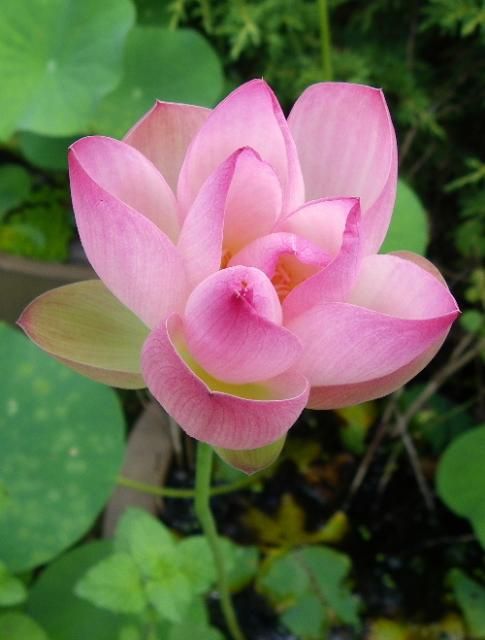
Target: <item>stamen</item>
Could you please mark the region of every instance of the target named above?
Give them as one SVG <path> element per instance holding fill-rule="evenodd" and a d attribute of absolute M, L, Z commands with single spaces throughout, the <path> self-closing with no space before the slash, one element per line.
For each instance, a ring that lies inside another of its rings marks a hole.
<path fill-rule="evenodd" d="M 275 274 L 271 280 L 274 286 L 280 300 L 282 302 L 287 295 L 289 294 L 293 287 L 292 279 L 287 271 L 279 260 L 276 270 Z"/>
<path fill-rule="evenodd" d="M 228 265 L 228 264 L 232 257 L 232 253 L 228 250 L 226 249 L 223 254 L 221 258 L 220 269 L 225 269 Z"/>
<path fill-rule="evenodd" d="M 292 290 L 309 277 L 318 271 L 319 266 L 314 264 L 307 264 L 302 262 L 294 255 L 284 255 L 279 258 L 276 269 L 271 281 L 281 302 L 285 299 Z"/>

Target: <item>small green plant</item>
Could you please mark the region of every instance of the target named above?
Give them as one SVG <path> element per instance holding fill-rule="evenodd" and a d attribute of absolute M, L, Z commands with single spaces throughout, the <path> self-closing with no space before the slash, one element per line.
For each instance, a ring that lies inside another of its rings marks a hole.
<path fill-rule="evenodd" d="M 290 630 L 303 640 L 316 640 L 326 637 L 330 624 L 338 622 L 358 627 L 359 623 L 358 610 L 360 601 L 352 593 L 348 583 L 348 576 L 351 566 L 351 561 L 347 556 L 328 547 L 303 547 L 280 555 L 269 561 L 258 582 L 259 589 L 269 598 L 278 611 L 282 612 L 281 619 Z"/>
<path fill-rule="evenodd" d="M 100 607 L 116 613 L 132 615 L 139 619 L 139 628 L 134 627 L 126 637 L 138 638 L 137 632 L 142 629 L 156 639 L 163 632 L 161 637 L 170 639 L 196 637 L 205 640 L 217 640 L 223 636 L 209 625 L 202 597 L 214 586 L 216 576 L 208 543 L 203 536 L 193 536 L 177 541 L 166 527 L 146 512 L 132 508 L 126 511 L 119 523 L 115 536 L 113 553 L 91 568 L 77 584 L 75 590 L 77 595 Z M 243 550 L 224 539 L 223 546 L 232 585 L 244 583 L 254 575 L 256 564 L 253 552 Z M 250 570 L 244 576 L 244 566 Z"/>
<path fill-rule="evenodd" d="M 67 207 L 67 196 L 64 188 L 46 185 L 38 189 L 33 190 L 20 206 L 12 209 L 10 213 L 6 214 L 0 227 L 0 251 L 37 259 L 49 261 L 65 261 L 69 255 L 69 244 L 74 234 L 71 214 Z"/>
<path fill-rule="evenodd" d="M 50 640 L 40 626 L 30 617 L 21 613 L 11 611 L 4 614 L 0 615 L 0 638 L 4 638 L 10 640 Z"/>
<path fill-rule="evenodd" d="M 485 638 L 485 586 L 474 580 L 459 569 L 452 569 L 448 575 L 448 580 L 452 588 L 455 599 L 463 613 L 467 626 L 470 638 L 477 639 L 481 639 Z"/>
<path fill-rule="evenodd" d="M 19 579 L 10 573 L 8 569 L 3 562 L 0 561 L 0 606 L 5 607 L 14 606 L 24 602 L 27 596 L 27 591 L 23 582 Z"/>

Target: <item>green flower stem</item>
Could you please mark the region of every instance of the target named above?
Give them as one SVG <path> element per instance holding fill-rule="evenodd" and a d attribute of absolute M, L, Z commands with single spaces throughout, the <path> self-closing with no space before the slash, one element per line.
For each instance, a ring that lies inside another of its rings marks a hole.
<path fill-rule="evenodd" d="M 333 74 L 331 56 L 331 37 L 328 4 L 328 0 L 318 0 L 320 24 L 321 48 L 323 80 L 326 81 L 333 81 Z"/>
<path fill-rule="evenodd" d="M 196 494 L 195 490 L 191 489 L 187 489 L 166 487 L 162 487 L 141 482 L 123 476 L 119 476 L 117 480 L 118 485 L 148 494 L 160 497 L 183 499 L 194 499 Z M 222 495 L 243 489 L 261 480 L 264 474 L 260 473 L 249 476 L 235 482 L 223 485 L 210 488 L 210 496 Z"/>
<path fill-rule="evenodd" d="M 202 442 L 197 443 L 195 494 L 195 510 L 202 528 L 212 552 L 218 578 L 218 586 L 222 609 L 227 626 L 233 640 L 245 640 L 240 629 L 231 599 L 222 551 L 220 546 L 215 522 L 210 507 L 210 485 L 212 469 L 213 450 L 210 446 Z"/>

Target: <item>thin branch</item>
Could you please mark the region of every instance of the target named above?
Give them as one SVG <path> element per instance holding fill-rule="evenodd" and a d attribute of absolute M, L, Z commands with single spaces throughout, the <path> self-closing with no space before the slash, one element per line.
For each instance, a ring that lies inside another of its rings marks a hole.
<path fill-rule="evenodd" d="M 361 462 L 353 479 L 346 502 L 343 508 L 346 509 L 359 489 L 366 476 L 375 455 L 390 426 L 390 420 L 396 409 L 397 405 L 397 401 L 402 390 L 399 390 L 391 395 L 384 410 L 382 417 L 364 457 Z"/>
<path fill-rule="evenodd" d="M 446 365 L 439 370 L 435 374 L 414 401 L 408 408 L 398 421 L 393 436 L 401 435 L 406 430 L 408 425 L 412 419 L 425 405 L 428 401 L 449 378 L 475 358 L 485 346 L 485 339 L 478 340 L 471 348 L 466 351 L 467 347 L 476 340 L 476 336 L 472 334 L 467 334 L 459 343 L 453 352 L 450 359 Z"/>
<path fill-rule="evenodd" d="M 423 472 L 417 451 L 413 441 L 407 430 L 404 430 L 400 435 L 407 453 L 420 491 L 426 506 L 429 511 L 434 511 L 435 507 L 435 503 L 432 491 L 429 487 Z"/>
<path fill-rule="evenodd" d="M 121 475 L 117 479 L 118 485 L 151 495 L 168 498 L 193 499 L 195 495 L 195 489 L 160 486 L 140 482 Z M 252 485 L 261 481 L 265 476 L 266 470 L 240 479 L 231 483 L 213 486 L 210 490 L 210 497 L 230 493 L 248 488 Z"/>
<path fill-rule="evenodd" d="M 399 436 L 402 440 L 407 453 L 421 493 L 428 509 L 434 510 L 434 498 L 423 473 L 417 452 L 412 439 L 408 432 L 408 426 L 414 417 L 445 382 L 451 376 L 477 356 L 485 345 L 484 339 L 475 342 L 474 346 L 467 348 L 476 338 L 473 334 L 467 334 L 456 347 L 448 363 L 437 372 L 414 401 L 402 415 L 398 415 L 393 437 Z"/>
<path fill-rule="evenodd" d="M 376 453 L 380 445 L 386 436 L 391 424 L 392 417 L 397 414 L 396 426 L 392 435 L 401 437 L 411 462 L 419 486 L 427 505 L 431 506 L 433 501 L 420 467 L 418 455 L 411 438 L 407 432 L 408 425 L 414 417 L 425 405 L 428 401 L 445 382 L 451 376 L 475 358 L 485 346 L 485 339 L 477 341 L 473 334 L 467 334 L 462 339 L 452 353 L 449 361 L 445 366 L 438 370 L 404 414 L 399 415 L 397 411 L 397 402 L 402 389 L 392 395 L 385 408 L 381 421 L 352 481 L 346 501 L 343 508 L 347 509 L 365 479 Z M 474 345 L 470 346 L 475 341 Z"/>

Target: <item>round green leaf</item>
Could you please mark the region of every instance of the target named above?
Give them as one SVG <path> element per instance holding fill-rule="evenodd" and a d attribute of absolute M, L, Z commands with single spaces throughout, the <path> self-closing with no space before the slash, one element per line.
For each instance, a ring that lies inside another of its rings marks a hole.
<path fill-rule="evenodd" d="M 195 31 L 183 29 L 172 31 L 164 28 L 152 27 L 136 27 L 129 35 L 126 47 L 124 76 L 119 86 L 102 100 L 95 115 L 93 126 L 95 130 L 106 135 L 122 137 L 143 114 L 152 107 L 156 99 L 210 106 L 218 99 L 223 89 L 221 64 L 215 52 L 202 36 Z"/>
<path fill-rule="evenodd" d="M 476 309 L 469 309 L 464 311 L 460 319 L 460 323 L 463 328 L 467 331 L 471 333 L 479 333 L 484 331 L 485 327 L 485 315 Z"/>
<path fill-rule="evenodd" d="M 124 420 L 117 396 L 113 390 L 93 382 L 73 372 L 38 349 L 18 332 L 4 325 L 0 325 L 0 442 L 0 482 L 9 496 L 0 514 L 0 557 L 11 571 L 23 571 L 48 561 L 85 534 L 103 507 L 114 485 L 122 461 L 124 445 Z"/>
<path fill-rule="evenodd" d="M 27 170 L 20 165 L 10 164 L 5 164 L 0 167 L 0 221 L 5 213 L 21 204 L 28 196 L 30 192 L 32 184 L 31 177 Z"/>
<path fill-rule="evenodd" d="M 470 520 L 482 545 L 485 546 L 485 502 L 483 498 L 485 490 L 485 467 L 483 462 L 485 458 L 485 425 L 474 429 L 455 439 L 445 452 L 440 462 L 437 477 L 437 487 L 439 495 L 451 510 L 457 514 Z"/>
<path fill-rule="evenodd" d="M 403 181 L 398 181 L 397 195 L 395 207 L 388 232 L 385 240 L 380 250 L 381 254 L 396 251 L 411 251 L 420 254 L 424 256 L 429 239 L 429 233 L 427 215 L 423 206 L 415 192 Z"/>
<path fill-rule="evenodd" d="M 0 76 L 2 80 L 2 90 L 0 94 L 0 138 L 7 139 L 16 128 L 48 135 L 67 136 L 86 130 L 95 103 L 117 85 L 121 75 L 121 58 L 125 38 L 134 20 L 134 9 L 130 0 L 48 0 L 30 0 L 24 3 L 13 0 L 3 0 L 0 4 Z"/>
<path fill-rule="evenodd" d="M 50 640 L 42 629 L 30 618 L 23 614 L 16 612 L 10 612 L 0 616 L 0 638 L 7 640 Z"/>
<path fill-rule="evenodd" d="M 423 441 L 430 446 L 434 454 L 441 454 L 450 443 L 462 433 L 473 428 L 474 424 L 471 417 L 463 406 L 455 404 L 446 397 L 436 392 L 427 402 L 425 407 L 416 413 L 410 425 L 412 431 L 420 441 Z M 404 412 L 409 408 L 424 389 L 424 385 L 413 384 L 405 388 L 399 399 L 399 405 Z"/>
<path fill-rule="evenodd" d="M 6 607 L 18 605 L 26 599 L 27 595 L 27 591 L 23 582 L 18 578 L 10 574 L 10 573 L 2 562 L 0 562 L 0 607 Z"/>
<path fill-rule="evenodd" d="M 23 155 L 31 163 L 43 169 L 52 170 L 67 170 L 67 158 L 68 148 L 78 137 L 59 138 L 39 135 L 27 132 L 21 132 L 18 137 L 19 145 Z"/>
<path fill-rule="evenodd" d="M 49 566 L 41 575 L 31 590 L 27 606 L 29 612 L 46 630 L 52 640 L 104 640 L 117 638 L 124 627 L 129 625 L 135 619 L 119 614 L 114 614 L 93 605 L 75 595 L 74 587 L 88 570 L 109 556 L 112 548 L 109 540 L 84 545 L 64 555 Z"/>

